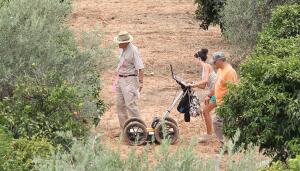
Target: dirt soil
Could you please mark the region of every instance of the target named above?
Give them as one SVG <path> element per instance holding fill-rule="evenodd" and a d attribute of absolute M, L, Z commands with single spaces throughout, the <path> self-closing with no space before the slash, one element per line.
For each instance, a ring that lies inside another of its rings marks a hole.
<path fill-rule="evenodd" d="M 139 101 L 139 105 L 142 117 L 149 127 L 154 116 L 161 116 L 163 112 L 167 109 L 180 89 L 174 80 L 172 80 L 169 70 L 169 64 L 172 64 L 176 73 L 181 77 L 190 81 L 199 79 L 199 74 L 200 68 L 195 64 L 194 53 L 204 47 L 209 48 L 209 56 L 216 51 L 223 51 L 228 55 L 228 47 L 222 39 L 218 26 L 212 27 L 207 31 L 199 29 L 199 23 L 195 18 L 194 12 L 197 8 L 193 0 L 75 0 L 73 10 L 69 24 L 72 30 L 77 33 L 89 30 L 97 26 L 102 31 L 107 32 L 104 40 L 104 44 L 109 44 L 120 30 L 125 30 L 134 36 L 134 44 L 140 49 L 142 58 L 145 64 L 145 71 L 144 86 Z M 114 67 L 103 72 L 101 76 L 104 82 L 104 90 L 101 95 L 110 108 L 103 116 L 98 130 L 102 135 L 103 139 L 111 148 L 120 150 L 122 156 L 126 156 L 131 149 L 128 145 L 113 137 L 119 130 L 119 123 L 117 117 L 115 106 L 115 96 L 111 88 L 115 75 Z M 206 128 L 202 117 L 191 118 L 191 122 L 185 122 L 182 114 L 178 113 L 175 107 L 169 115 L 178 122 L 180 135 L 180 139 L 188 145 L 192 138 L 196 138 L 205 133 Z M 219 145 L 215 137 L 211 143 L 197 144 L 194 150 L 199 157 L 205 159 L 214 158 L 219 154 L 215 152 Z M 118 55 L 118 48 L 115 48 L 115 54 L 111 57 L 114 61 Z M 171 146 L 171 151 L 176 149 L 180 143 Z M 203 94 L 204 90 L 196 90 L 198 94 Z M 155 150 L 159 145 L 150 145 Z M 145 147 L 136 147 L 141 151 Z M 149 150 L 149 155 L 153 154 L 153 150 Z"/>

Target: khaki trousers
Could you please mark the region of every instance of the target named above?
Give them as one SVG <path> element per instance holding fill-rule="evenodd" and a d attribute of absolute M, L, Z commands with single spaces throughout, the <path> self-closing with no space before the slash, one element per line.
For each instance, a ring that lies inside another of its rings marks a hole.
<path fill-rule="evenodd" d="M 216 115 L 213 120 L 213 125 L 215 133 L 219 141 L 223 142 L 223 135 L 222 128 L 223 122 L 223 118 L 219 117 L 221 116 Z"/>
<path fill-rule="evenodd" d="M 117 111 L 120 127 L 123 128 L 124 124 L 124 122 L 128 119 L 128 115 L 127 112 L 129 113 L 131 117 L 138 117 L 140 118 L 139 110 L 137 104 L 138 96 L 139 92 L 138 88 L 138 81 L 136 76 L 129 76 L 127 77 L 120 77 L 117 84 L 116 89 L 117 99 L 116 101 Z"/>

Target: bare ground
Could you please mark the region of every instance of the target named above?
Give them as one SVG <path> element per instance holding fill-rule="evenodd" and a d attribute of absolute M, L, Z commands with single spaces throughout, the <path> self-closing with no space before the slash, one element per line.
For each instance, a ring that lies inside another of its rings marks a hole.
<path fill-rule="evenodd" d="M 193 0 L 106 0 L 75 0 L 73 12 L 68 25 L 77 33 L 89 30 L 96 26 L 106 33 L 104 44 L 110 44 L 115 36 L 121 30 L 126 30 L 134 36 L 134 44 L 140 49 L 142 57 L 146 67 L 146 75 L 144 79 L 144 86 L 139 103 L 142 117 L 149 127 L 153 116 L 161 116 L 170 104 L 179 90 L 179 86 L 172 80 L 169 71 L 169 64 L 172 64 L 177 74 L 186 79 L 191 80 L 197 80 L 200 68 L 194 64 L 193 54 L 204 47 L 209 48 L 209 57 L 213 52 L 222 50 L 228 55 L 228 47 L 221 37 L 220 31 L 218 27 L 212 27 L 207 31 L 200 30 L 198 21 L 194 19 L 194 12 L 196 8 Z M 98 130 L 103 134 L 102 138 L 112 149 L 120 149 L 122 156 L 126 156 L 130 150 L 129 146 L 118 139 L 111 136 L 119 131 L 119 125 L 115 108 L 115 94 L 111 91 L 111 86 L 115 78 L 114 73 L 114 69 L 108 69 L 101 76 L 104 81 L 104 90 L 101 95 L 110 108 L 103 116 Z M 191 119 L 189 123 L 184 122 L 183 115 L 179 113 L 174 109 L 170 116 L 178 122 L 180 134 L 180 137 L 187 145 L 192 138 L 197 138 L 206 131 L 204 120 L 200 117 Z M 194 150 L 197 155 L 203 159 L 214 158 L 218 155 L 215 151 L 219 145 L 215 137 L 212 142 L 204 144 L 197 144 Z M 150 157 L 154 153 L 152 149 L 157 148 L 157 145 L 151 145 L 149 152 Z M 172 145 L 170 150 L 174 152 L 178 145 Z M 115 55 L 111 57 L 113 61 L 117 56 L 117 47 Z M 203 94 L 203 90 L 196 90 L 199 94 Z M 145 147 L 137 147 L 139 151 Z"/>

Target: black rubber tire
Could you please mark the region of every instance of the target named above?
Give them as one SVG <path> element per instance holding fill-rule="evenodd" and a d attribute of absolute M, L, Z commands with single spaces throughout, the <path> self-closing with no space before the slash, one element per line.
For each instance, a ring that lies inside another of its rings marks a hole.
<path fill-rule="evenodd" d="M 169 138 L 170 140 L 170 144 L 175 144 L 177 141 L 179 136 L 179 132 L 178 128 L 175 124 L 171 122 L 165 121 L 164 123 L 162 122 L 158 123 L 155 129 L 155 138 L 157 142 L 158 143 L 160 144 L 164 138 Z M 166 135 L 164 136 L 164 125 L 165 123 L 165 127 Z"/>
<path fill-rule="evenodd" d="M 148 136 L 148 132 L 147 131 L 146 126 L 139 122 L 135 121 L 133 122 L 131 122 L 124 128 L 123 133 L 125 140 L 129 145 L 137 145 L 137 146 L 145 144 Z"/>
<path fill-rule="evenodd" d="M 137 121 L 138 122 L 142 124 L 146 127 L 146 126 L 145 122 L 141 119 L 136 117 L 132 117 L 128 119 L 127 119 L 124 124 L 124 128 L 131 122 Z"/>
<path fill-rule="evenodd" d="M 178 126 L 177 122 L 172 118 L 170 117 L 166 117 L 165 120 L 173 123 L 177 126 Z"/>

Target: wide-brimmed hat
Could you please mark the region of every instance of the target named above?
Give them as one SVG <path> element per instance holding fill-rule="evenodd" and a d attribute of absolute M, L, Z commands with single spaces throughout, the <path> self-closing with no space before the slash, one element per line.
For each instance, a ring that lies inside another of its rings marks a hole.
<path fill-rule="evenodd" d="M 118 43 L 119 44 L 124 43 L 128 43 L 132 41 L 133 39 L 133 37 L 126 31 L 122 31 L 120 32 L 119 32 L 118 36 L 114 38 L 114 42 Z"/>
<path fill-rule="evenodd" d="M 213 61 L 216 61 L 221 59 L 225 59 L 225 56 L 223 52 L 217 52 L 213 53 L 212 57 L 213 55 Z"/>

